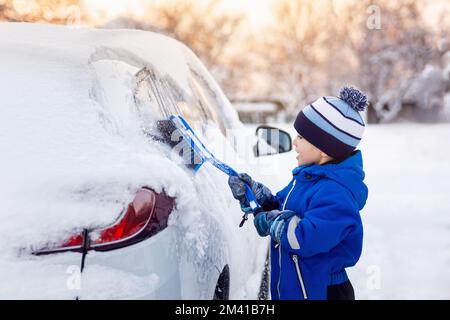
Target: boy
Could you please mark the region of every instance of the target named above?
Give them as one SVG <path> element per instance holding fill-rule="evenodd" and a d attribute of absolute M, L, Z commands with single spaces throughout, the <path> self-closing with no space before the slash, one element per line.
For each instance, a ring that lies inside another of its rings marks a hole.
<path fill-rule="evenodd" d="M 365 125 L 359 113 L 367 106 L 367 98 L 363 93 L 353 87 L 346 87 L 341 90 L 339 97 L 322 97 L 302 109 L 295 120 L 294 126 L 298 134 L 294 141 L 298 165 L 293 171 L 293 180 L 274 196 L 266 186 L 253 180 L 246 174 L 241 174 L 237 177 L 230 177 L 228 182 L 234 197 L 240 201 L 243 212 L 248 211 L 248 204 L 245 198 L 245 183 L 250 186 L 264 211 L 257 214 L 254 218 L 254 224 L 259 236 L 271 236 L 271 299 L 354 299 L 354 291 L 344 268 L 354 266 L 362 253 L 363 229 L 359 211 L 364 207 L 368 194 L 368 189 L 363 182 L 364 176 L 361 151 L 355 149 L 361 139 Z"/>

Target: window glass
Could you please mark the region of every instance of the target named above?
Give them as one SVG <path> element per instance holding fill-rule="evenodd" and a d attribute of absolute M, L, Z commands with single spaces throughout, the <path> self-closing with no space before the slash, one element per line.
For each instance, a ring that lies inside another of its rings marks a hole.
<path fill-rule="evenodd" d="M 189 82 L 196 101 L 195 102 L 198 106 L 198 107 L 204 115 L 206 119 L 213 121 L 219 128 L 225 135 L 225 126 L 221 116 L 220 115 L 220 109 L 218 105 L 218 99 L 217 95 L 214 90 L 210 87 L 208 82 L 200 72 L 194 68 L 189 64 L 190 72 Z"/>
<path fill-rule="evenodd" d="M 136 75 L 136 88 L 134 96 L 141 117 L 149 126 L 157 120 L 162 119 L 166 119 L 173 114 L 181 114 L 194 129 L 204 131 L 208 122 L 213 121 L 225 134 L 225 126 L 218 114 L 215 99 L 215 94 L 213 90 L 209 88 L 204 78 L 197 72 L 190 67 L 189 82 L 191 93 L 184 90 L 168 75 L 161 76 L 156 70 L 147 66 L 139 71 Z"/>

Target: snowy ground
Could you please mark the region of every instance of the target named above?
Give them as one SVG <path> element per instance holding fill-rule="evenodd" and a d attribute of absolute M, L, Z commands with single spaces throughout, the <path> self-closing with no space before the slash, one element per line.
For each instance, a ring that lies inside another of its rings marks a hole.
<path fill-rule="evenodd" d="M 363 152 L 367 184 L 369 188 L 369 196 L 366 206 L 361 213 L 365 229 L 363 254 L 357 266 L 348 270 L 354 287 L 357 299 L 450 299 L 450 169 L 449 154 L 450 125 L 393 124 L 387 125 L 368 126 L 360 148 Z M 278 170 L 270 172 L 263 172 L 264 182 L 273 188 L 274 193 L 290 179 L 290 170 L 295 164 L 294 154 L 292 153 L 267 158 Z M 279 125 L 294 134 L 289 125 Z M 272 172 L 278 176 L 270 178 Z"/>

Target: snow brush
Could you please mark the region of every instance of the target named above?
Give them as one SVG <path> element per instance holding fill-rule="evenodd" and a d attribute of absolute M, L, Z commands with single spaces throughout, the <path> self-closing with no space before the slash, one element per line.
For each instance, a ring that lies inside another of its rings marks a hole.
<path fill-rule="evenodd" d="M 208 162 L 229 176 L 238 176 L 238 172 L 226 164 L 215 157 L 202 142 L 198 137 L 194 131 L 182 116 L 178 115 L 171 115 L 167 121 L 158 121 L 158 130 L 164 135 L 164 140 L 177 152 L 183 151 L 182 157 L 186 166 L 197 172 L 204 162 Z M 246 220 L 248 220 L 248 214 L 251 213 L 255 214 L 261 212 L 263 209 L 258 203 L 249 185 L 245 183 L 245 196 L 251 208 L 251 212 L 245 213 L 239 227 L 242 227 Z"/>

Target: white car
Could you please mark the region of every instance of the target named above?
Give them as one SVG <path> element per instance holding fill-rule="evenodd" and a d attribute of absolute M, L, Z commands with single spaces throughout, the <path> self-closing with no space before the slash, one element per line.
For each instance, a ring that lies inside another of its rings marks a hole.
<path fill-rule="evenodd" d="M 57 26 L 15 23 L 0 23 L 0 178 L 0 192 L 2 199 L 0 235 L 0 299 L 130 299 L 140 298 L 161 299 L 255 299 L 258 293 L 268 240 L 259 238 L 253 228 L 251 219 L 240 229 L 241 212 L 227 185 L 227 176 L 207 163 L 195 172 L 187 168 L 162 138 L 161 131 L 169 114 L 180 114 L 190 123 L 210 148 L 239 171 L 253 172 L 255 158 L 238 150 L 239 140 L 253 141 L 245 132 L 232 106 L 205 68 L 190 50 L 179 42 L 161 35 L 143 31 L 80 29 Z M 291 147 L 290 138 L 283 132 L 282 149 L 287 152 Z"/>

